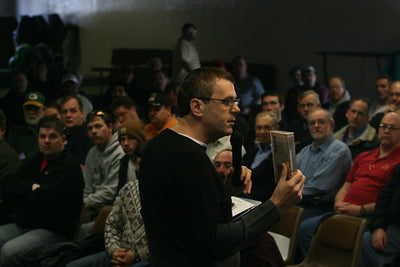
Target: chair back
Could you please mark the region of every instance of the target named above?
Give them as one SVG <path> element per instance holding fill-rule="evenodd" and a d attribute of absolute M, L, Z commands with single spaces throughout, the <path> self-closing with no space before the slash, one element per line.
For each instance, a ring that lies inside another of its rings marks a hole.
<path fill-rule="evenodd" d="M 269 232 L 274 238 L 277 244 L 283 258 L 286 264 L 292 264 L 295 259 L 296 250 L 299 231 L 299 227 L 304 210 L 301 206 L 292 206 L 291 208 L 285 209 L 280 210 L 281 220 L 270 229 Z M 280 237 L 283 236 L 284 238 Z"/>
<path fill-rule="evenodd" d="M 311 245 L 302 266 L 312 266 L 331 267 L 340 266 L 357 267 L 361 248 L 363 235 L 366 228 L 367 220 L 362 218 L 351 216 L 335 214 L 324 221 L 320 224 L 315 235 L 312 240 Z"/>

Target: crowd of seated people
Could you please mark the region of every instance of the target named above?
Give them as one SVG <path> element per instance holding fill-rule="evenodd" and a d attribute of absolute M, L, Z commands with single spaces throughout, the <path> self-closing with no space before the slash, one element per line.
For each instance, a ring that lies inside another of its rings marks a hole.
<path fill-rule="evenodd" d="M 179 85 L 162 67 L 162 61 L 153 57 L 146 77 L 136 77 L 133 66 L 123 66 L 110 75 L 109 88 L 105 94 L 91 98 L 81 88 L 82 80 L 73 71 L 65 72 L 58 81 L 48 78 L 49 72 L 45 61 L 34 62 L 30 74 L 17 69 L 12 72 L 12 88 L 0 101 L 0 155 L 7 155 L 0 158 L 0 265 L 14 266 L 32 258 L 32 252 L 24 250 L 25 237 L 33 236 L 37 247 L 44 247 L 56 242 L 71 240 L 76 228 L 80 228 L 80 238 L 90 235 L 91 229 L 101 208 L 106 205 L 114 205 L 105 229 L 107 249 L 89 260 L 130 265 L 150 258 L 145 239 L 138 197 L 137 171 L 140 164 L 139 152 L 146 143 L 164 130 L 177 124 L 180 118 L 177 108 Z M 344 79 L 339 76 L 330 77 L 328 87 L 318 82 L 315 68 L 311 66 L 293 68 L 289 74 L 294 83 L 285 96 L 281 90 L 271 90 L 256 77 L 247 72 L 246 58 L 239 56 L 233 59 L 231 64 L 241 111 L 236 120 L 236 128 L 244 135 L 243 164 L 252 170 L 252 190 L 248 196 L 228 185 L 226 190 L 263 202 L 270 197 L 276 186 L 274 174 L 269 135 L 271 130 L 287 130 L 295 133 L 297 164 L 306 177 L 303 198 L 299 205 L 305 208 L 300 234 L 299 245 L 302 258 L 306 254 L 312 237 L 321 219 L 330 213 L 336 213 L 371 218 L 371 224 L 365 236 L 362 257 L 365 264 L 382 257 L 386 265 L 400 254 L 398 247 L 393 249 L 390 238 L 399 228 L 398 218 L 388 219 L 385 213 L 388 206 L 398 195 L 393 188 L 398 188 L 398 170 L 395 166 L 400 163 L 400 82 L 391 80 L 389 76 L 376 77 L 376 102 L 371 102 L 365 97 L 352 97 L 351 88 L 346 88 Z M 224 184 L 232 174 L 232 152 L 228 137 L 224 137 L 210 145 L 207 152 Z M 190 23 L 182 33 L 188 35 L 186 42 L 193 46 L 196 27 Z M 46 180 L 54 174 L 54 183 L 63 182 L 63 186 L 69 186 L 75 199 Z M 129 220 L 126 216 L 133 216 L 137 219 L 136 232 L 125 233 Z M 85 207 L 84 226 L 78 225 L 80 211 Z M 60 221 L 70 212 L 69 225 Z M 129 215 L 124 210 L 138 208 Z M 65 183 L 65 176 L 74 178 Z M 384 258 L 379 251 L 388 251 Z M 391 176 L 390 186 L 386 186 Z M 51 194 L 44 196 L 49 189 Z M 63 209 L 64 215 L 57 210 Z"/>

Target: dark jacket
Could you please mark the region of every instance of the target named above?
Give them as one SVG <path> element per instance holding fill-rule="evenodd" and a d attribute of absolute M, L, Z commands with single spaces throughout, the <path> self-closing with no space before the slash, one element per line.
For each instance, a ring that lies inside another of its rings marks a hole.
<path fill-rule="evenodd" d="M 394 167 L 391 178 L 385 186 L 381 190 L 378 196 L 376 203 L 375 209 L 370 219 L 369 228 L 373 230 L 377 228 L 385 228 L 392 224 L 400 224 L 400 164 Z"/>
<path fill-rule="evenodd" d="M 83 200 L 83 177 L 80 167 L 65 150 L 52 160 L 40 171 L 43 160 L 43 154 L 37 154 L 30 160 L 24 163 L 18 171 L 16 177 L 8 181 L 1 192 L 3 200 L 7 206 L 15 204 L 17 212 L 15 222 L 21 227 L 34 228 L 44 228 L 55 232 L 68 238 L 72 238 L 76 230 L 82 208 Z M 41 186 L 32 192 L 32 184 L 36 183 Z"/>
<path fill-rule="evenodd" d="M 272 152 L 268 157 L 261 162 L 256 168 L 252 169 L 252 182 L 251 197 L 256 200 L 263 202 L 269 199 L 273 192 L 276 186 L 274 175 Z M 243 165 L 250 169 L 255 157 L 258 151 L 253 147 L 252 149 L 247 151 L 243 158 Z"/>

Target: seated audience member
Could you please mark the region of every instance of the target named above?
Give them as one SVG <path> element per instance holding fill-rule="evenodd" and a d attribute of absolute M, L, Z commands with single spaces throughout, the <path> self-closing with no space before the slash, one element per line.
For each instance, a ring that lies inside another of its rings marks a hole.
<path fill-rule="evenodd" d="M 112 210 L 107 219 L 105 229 L 105 243 L 106 251 L 98 253 L 70 262 L 66 267 L 81 266 L 112 266 L 120 264 L 124 266 L 128 266 L 139 261 L 148 259 L 149 255 L 147 245 L 147 241 L 144 230 L 143 222 L 140 213 L 140 204 L 137 174 L 140 154 L 140 145 L 145 139 L 143 131 L 143 124 L 138 120 L 127 120 L 121 124 L 118 130 L 119 142 L 126 155 L 121 160 L 119 172 L 118 190 L 119 192 L 114 202 Z M 132 266 L 140 266 L 146 262 L 142 262 Z"/>
<path fill-rule="evenodd" d="M 301 74 L 303 81 L 303 85 L 301 86 L 291 88 L 287 93 L 286 98 L 285 107 L 287 112 L 286 114 L 290 122 L 291 122 L 300 118 L 295 112 L 295 107 L 298 103 L 298 96 L 303 92 L 308 90 L 312 90 L 318 94 L 320 103 L 324 107 L 327 105 L 329 97 L 329 90 L 326 86 L 321 84 L 317 82 L 317 77 L 315 69 L 313 66 L 308 66 L 303 69 Z"/>
<path fill-rule="evenodd" d="M 168 98 L 164 94 L 156 93 L 152 93 L 148 100 L 148 112 L 149 124 L 145 125 L 144 129 L 146 140 L 152 139 L 155 136 L 164 130 L 172 127 L 179 122 L 174 113 L 172 113 L 170 104 Z"/>
<path fill-rule="evenodd" d="M 212 162 L 214 158 L 215 158 L 218 153 L 224 150 L 229 149 L 227 150 L 232 150 L 232 147 L 230 141 L 230 135 L 228 135 L 220 138 L 213 142 L 208 144 L 207 146 L 206 153 L 208 157 L 209 157 Z M 246 151 L 243 145 L 242 147 L 242 158 L 246 153 Z"/>
<path fill-rule="evenodd" d="M 7 118 L 8 126 L 10 128 L 15 125 L 21 125 L 25 124 L 23 108 L 23 104 L 25 100 L 25 96 L 28 89 L 28 79 L 25 73 L 21 71 L 16 71 L 12 73 L 12 87 L 8 93 L 0 99 L 0 109 L 2 109 L 4 113 Z"/>
<path fill-rule="evenodd" d="M 378 148 L 361 153 L 355 160 L 350 170 L 347 175 L 345 183 L 336 195 L 334 207 L 336 213 L 352 216 L 357 216 L 364 217 L 370 215 L 374 210 L 377 197 L 382 187 L 386 185 L 392 173 L 393 168 L 400 163 L 400 116 L 395 113 L 391 112 L 386 114 L 382 120 L 379 135 L 380 144 Z M 312 237 L 315 232 L 320 220 L 325 215 L 321 215 L 303 221 L 300 226 L 299 244 L 300 250 L 303 256 L 307 253 Z"/>
<path fill-rule="evenodd" d="M 85 163 L 86 157 L 93 144 L 88 135 L 86 124 L 84 122 L 84 116 L 83 105 L 80 99 L 76 96 L 66 96 L 61 102 L 61 118 L 65 125 L 66 143 L 66 147 L 77 162 L 83 167 Z"/>
<path fill-rule="evenodd" d="M 101 111 L 94 111 L 89 113 L 86 119 L 88 134 L 94 145 L 90 150 L 86 158 L 84 172 L 85 187 L 84 188 L 84 204 L 89 209 L 91 219 L 94 219 L 100 209 L 105 205 L 111 204 L 117 192 L 118 182 L 118 174 L 120 166 L 120 162 L 124 155 L 123 151 L 118 142 L 118 133 L 113 134 L 113 123 L 110 115 Z M 88 224 L 86 227 L 90 228 Z"/>
<path fill-rule="evenodd" d="M 136 104 L 142 106 L 140 107 L 145 107 L 148 96 L 148 92 L 145 91 L 135 77 L 134 67 L 133 66 L 125 65 L 127 66 L 122 66 L 118 71 L 116 75 L 117 76 L 115 80 L 114 79 L 114 83 L 119 83 L 123 85 L 124 85 L 127 94 L 133 99 L 134 99 Z"/>
<path fill-rule="evenodd" d="M 255 128 L 256 138 L 255 143 L 251 149 L 246 154 L 243 159 L 243 164 L 247 167 L 252 170 L 252 183 L 251 196 L 252 198 L 263 202 L 270 198 L 276 186 L 273 167 L 271 148 L 270 130 L 279 130 L 278 120 L 275 113 L 268 111 L 262 111 L 256 115 L 255 122 Z"/>
<path fill-rule="evenodd" d="M 6 143 L 4 139 L 4 135 L 6 130 L 6 118 L 1 109 L 0 112 L 0 193 L 2 189 L 4 182 L 9 179 L 12 179 L 17 171 L 20 162 L 19 161 L 18 156 L 14 150 Z M 11 218 L 11 211 L 7 210 L 0 201 L 0 225 L 10 222 Z"/>
<path fill-rule="evenodd" d="M 0 112 L 0 189 L 1 191 L 1 186 L 4 181 L 8 178 L 14 176 L 17 170 L 19 163 L 18 156 L 14 150 L 6 143 L 4 139 L 4 135 L 6 130 L 6 126 L 7 124 L 5 115 L 1 109 Z M 0 221 L 1 223 L 1 218 Z"/>
<path fill-rule="evenodd" d="M 80 167 L 64 149 L 64 124 L 55 117 L 43 117 L 39 122 L 38 140 L 40 153 L 25 162 L 18 171 L 16 177 L 10 180 L 1 192 L 1 199 L 7 205 L 16 207 L 16 218 L 14 222 L 0 227 L 0 266 L 29 266 L 24 260 L 30 253 L 54 243 L 72 239 L 77 227 L 82 207 L 83 179 Z"/>
<path fill-rule="evenodd" d="M 334 121 L 328 111 L 321 108 L 317 108 L 309 112 L 307 121 L 313 141 L 313 142 L 302 149 L 296 156 L 297 166 L 305 175 L 306 179 L 303 191 L 303 200 L 298 204 L 304 208 L 303 220 L 315 216 L 319 215 L 332 210 L 334 199 L 337 192 L 343 184 L 348 171 L 351 167 L 352 161 L 351 153 L 347 145 L 333 137 Z"/>
<path fill-rule="evenodd" d="M 140 120 L 134 102 L 130 97 L 126 96 L 121 96 L 113 100 L 111 106 L 111 110 L 116 120 L 115 127 L 119 127 L 120 124 L 128 120 Z"/>
<path fill-rule="evenodd" d="M 53 116 L 59 119 L 61 119 L 61 108 L 60 104 L 59 104 L 54 100 L 47 102 L 44 111 L 44 116 Z"/>
<path fill-rule="evenodd" d="M 359 267 L 367 267 L 372 266 L 376 267 L 391 266 L 398 266 L 396 265 L 390 265 L 396 257 L 400 256 L 400 249 L 399 245 L 400 241 L 400 173 L 400 165 L 397 165 L 393 170 L 391 178 L 387 184 L 381 190 L 376 201 L 375 209 L 369 218 L 368 230 L 364 233 L 362 250 L 361 250 Z"/>
<path fill-rule="evenodd" d="M 285 107 L 283 102 L 283 98 L 278 92 L 271 92 L 264 93 L 261 97 L 261 105 L 260 109 L 256 109 L 254 114 L 250 115 L 251 124 L 250 128 L 246 137 L 246 143 L 245 147 L 252 147 L 254 142 L 255 137 L 254 124 L 254 119 L 255 115 L 262 111 L 272 111 L 277 117 L 279 124 L 279 130 L 287 130 L 289 126 L 285 118 L 283 111 Z"/>
<path fill-rule="evenodd" d="M 339 139 L 348 145 L 352 154 L 352 158 L 354 159 L 362 152 L 376 148 L 379 144 L 379 140 L 376 131 L 373 127 L 368 124 L 369 118 L 369 100 L 365 98 L 354 98 L 350 103 L 349 108 L 346 113 L 348 124 L 339 130 L 334 134 L 335 138 Z"/>
<path fill-rule="evenodd" d="M 293 66 L 289 71 L 289 76 L 293 83 L 291 87 L 287 90 L 287 95 L 285 105 L 285 110 L 284 110 L 288 123 L 296 119 L 299 119 L 299 115 L 297 111 L 297 102 L 298 94 L 300 93 L 300 89 L 303 85 L 304 83 L 302 77 L 302 72 L 301 67 L 297 66 Z"/>
<path fill-rule="evenodd" d="M 213 163 L 215 167 L 219 178 L 228 194 L 228 195 L 233 196 L 242 196 L 244 197 L 242 188 L 234 186 L 232 182 L 233 169 L 232 160 L 232 150 L 230 149 L 225 149 L 221 151 L 214 157 Z"/>
<path fill-rule="evenodd" d="M 82 103 L 83 108 L 84 116 L 87 116 L 88 113 L 93 110 L 93 106 L 90 100 L 85 96 L 79 93 L 79 81 L 77 77 L 73 74 L 67 74 L 63 76 L 62 81 L 61 88 L 63 96 L 63 97 L 58 99 L 58 102 L 61 103 L 62 99 L 67 96 L 74 96 L 80 99 Z"/>
<path fill-rule="evenodd" d="M 371 106 L 370 112 L 369 114 L 371 118 L 377 114 L 383 112 L 385 112 L 391 102 L 390 99 L 389 94 L 389 90 L 392 82 L 392 78 L 390 76 L 386 75 L 381 75 L 383 76 L 378 76 L 375 81 L 375 85 L 377 101 L 373 102 Z"/>
<path fill-rule="evenodd" d="M 16 126 L 10 130 L 8 137 L 8 142 L 12 148 L 16 151 L 19 156 L 20 160 L 24 160 L 32 157 L 38 152 L 37 133 L 37 125 L 40 119 L 44 116 L 45 102 L 45 97 L 41 93 L 33 91 L 26 94 L 25 101 L 23 105 L 24 115 L 26 123 L 25 125 L 20 125 Z"/>
<path fill-rule="evenodd" d="M 179 84 L 172 82 L 167 85 L 165 89 L 165 92 L 167 96 L 172 109 L 172 112 L 176 114 L 178 106 L 177 95 L 178 97 L 179 89 Z"/>
<path fill-rule="evenodd" d="M 376 129 L 377 132 L 379 129 L 379 125 L 385 113 L 389 112 L 393 112 L 399 109 L 400 107 L 400 81 L 395 81 L 390 85 L 389 96 L 389 104 L 385 111 L 383 112 L 378 113 L 373 117 L 372 117 L 370 121 L 370 125 Z"/>
<path fill-rule="evenodd" d="M 272 111 L 277 117 L 279 125 L 279 129 L 284 130 L 288 128 L 288 125 L 283 112 L 285 108 L 284 101 L 283 97 L 278 93 L 274 92 L 267 92 L 262 95 L 261 98 L 262 111 Z"/>
<path fill-rule="evenodd" d="M 330 78 L 328 86 L 329 86 L 329 90 L 330 94 L 328 105 L 328 110 L 330 114 L 333 118 L 335 122 L 335 131 L 341 128 L 347 124 L 346 116 L 346 112 L 348 109 L 351 97 L 345 85 L 345 81 L 340 77 L 336 76 L 331 78 Z"/>
<path fill-rule="evenodd" d="M 128 181 L 137 180 L 137 172 L 139 168 L 141 148 L 141 146 L 145 140 L 145 136 L 143 130 L 143 124 L 138 120 L 128 120 L 123 122 L 118 129 L 119 142 L 125 154 L 125 156 L 121 160 L 119 174 L 119 179 L 118 190 Z"/>
<path fill-rule="evenodd" d="M 311 136 L 307 121 L 307 118 L 310 111 L 316 108 L 321 106 L 318 94 L 311 90 L 309 90 L 301 93 L 298 98 L 298 103 L 297 108 L 301 118 L 292 122 L 289 126 L 290 131 L 294 132 L 296 145 L 296 152 L 298 153 L 304 147 L 312 142 L 313 140 Z"/>
<path fill-rule="evenodd" d="M 154 71 L 151 77 L 151 83 L 149 86 L 148 90 L 152 93 L 165 93 L 167 85 L 170 83 L 170 79 L 169 78 L 165 72 L 161 70 L 156 70 L 158 71 Z"/>
<path fill-rule="evenodd" d="M 245 59 L 240 56 L 236 56 L 232 61 L 232 74 L 235 79 L 235 89 L 241 101 L 240 104 L 241 112 L 244 116 L 248 116 L 252 110 L 252 107 L 258 104 L 260 104 L 261 96 L 265 91 L 265 90 L 260 80 L 256 77 L 252 75 L 247 72 L 247 63 Z"/>
<path fill-rule="evenodd" d="M 61 91 L 59 85 L 48 79 L 48 67 L 46 63 L 42 60 L 39 61 L 32 64 L 32 78 L 29 85 L 30 90 L 37 91 L 44 95 L 47 101 L 55 100 L 61 96 Z"/>

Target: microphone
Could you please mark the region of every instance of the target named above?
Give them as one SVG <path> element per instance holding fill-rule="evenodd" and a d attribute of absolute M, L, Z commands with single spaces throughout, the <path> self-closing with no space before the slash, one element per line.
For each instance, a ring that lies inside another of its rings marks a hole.
<path fill-rule="evenodd" d="M 232 165 L 234 168 L 234 173 L 232 179 L 232 184 L 236 187 L 238 187 L 242 185 L 242 181 L 240 179 L 241 174 L 242 170 L 242 147 L 244 139 L 243 135 L 240 132 L 236 131 L 234 132 L 233 132 L 230 138 L 230 142 L 232 147 Z"/>

